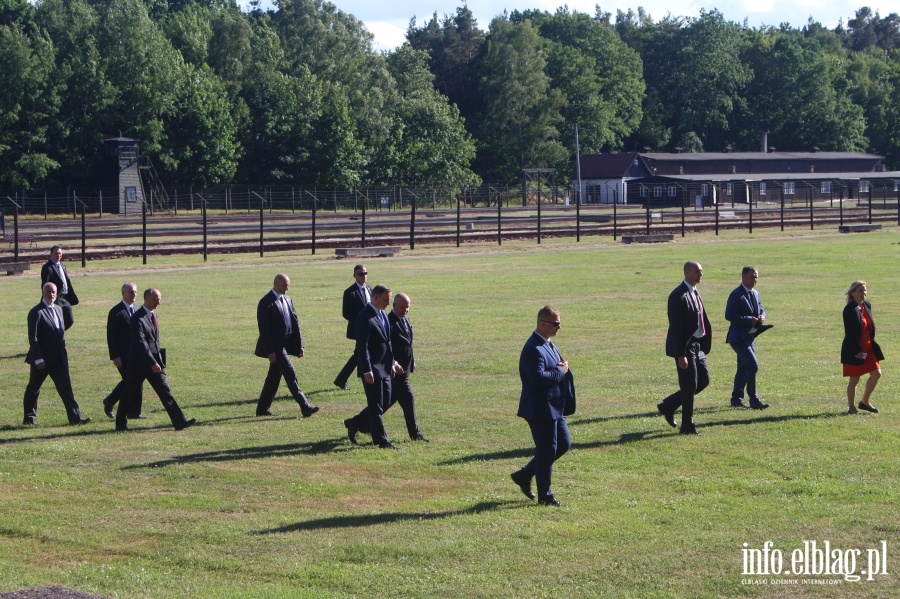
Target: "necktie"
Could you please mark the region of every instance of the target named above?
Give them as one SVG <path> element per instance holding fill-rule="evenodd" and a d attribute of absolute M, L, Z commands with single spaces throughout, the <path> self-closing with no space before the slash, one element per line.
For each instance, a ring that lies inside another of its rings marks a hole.
<path fill-rule="evenodd" d="M 133 316 L 134 312 L 134 310 L 133 306 L 128 305 L 127 309 L 129 317 Z"/>
<path fill-rule="evenodd" d="M 58 262 L 56 264 L 56 269 L 61 281 L 61 285 L 59 291 L 59 295 L 66 295 L 68 290 L 66 284 L 66 279 L 62 264 Z"/>
<path fill-rule="evenodd" d="M 50 309 L 54 322 L 56 329 L 61 333 L 63 330 L 59 317 L 56 311 L 52 305 Z"/>
<path fill-rule="evenodd" d="M 369 293 L 369 291 L 367 287 L 363 287 L 362 290 L 363 298 L 366 304 L 370 303 L 371 301 L 371 297 Z"/>
<path fill-rule="evenodd" d="M 291 322 L 288 309 L 286 300 L 284 295 L 279 297 L 279 301 L 285 325 L 285 331 L 288 335 L 291 331 Z"/>
<path fill-rule="evenodd" d="M 699 327 L 701 332 L 701 336 L 705 336 L 706 332 L 704 318 L 704 311 L 702 302 L 698 291 L 694 288 L 694 292 L 698 307 L 699 321 Z"/>
<path fill-rule="evenodd" d="M 548 340 L 548 343 L 550 347 L 558 362 L 562 362 L 561 356 L 553 342 Z"/>
<path fill-rule="evenodd" d="M 388 326 L 387 319 L 383 311 L 379 311 L 380 320 L 385 334 L 385 336 L 389 336 L 389 328 Z"/>
<path fill-rule="evenodd" d="M 156 318 L 154 313 L 150 311 L 150 317 L 154 332 L 155 333 L 159 332 L 158 331 L 158 327 Z"/>

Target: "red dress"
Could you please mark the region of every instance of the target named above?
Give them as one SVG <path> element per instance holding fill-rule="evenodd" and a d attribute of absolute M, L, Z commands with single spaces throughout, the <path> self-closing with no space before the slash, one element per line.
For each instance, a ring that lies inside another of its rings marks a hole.
<path fill-rule="evenodd" d="M 872 349 L 872 343 L 870 323 L 866 309 L 861 309 L 860 312 L 862 328 L 860 339 L 861 350 L 867 354 L 865 361 L 862 365 L 857 365 L 843 364 L 843 377 L 860 377 L 869 373 L 880 369 L 880 365 L 875 356 Z"/>

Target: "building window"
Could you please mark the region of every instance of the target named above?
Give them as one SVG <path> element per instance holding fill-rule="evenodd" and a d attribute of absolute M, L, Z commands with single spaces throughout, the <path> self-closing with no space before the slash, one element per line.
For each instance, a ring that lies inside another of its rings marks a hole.
<path fill-rule="evenodd" d="M 656 185 L 658 186 L 654 186 L 654 197 L 662 197 L 662 186 Z"/>
<path fill-rule="evenodd" d="M 822 181 L 821 183 L 820 192 L 823 194 L 829 194 L 832 192 L 831 187 L 831 182 L 829 181 Z"/>
<path fill-rule="evenodd" d="M 668 193 L 668 197 L 673 198 L 677 197 L 677 190 L 676 186 L 668 186 L 667 193 Z"/>
<path fill-rule="evenodd" d="M 128 186 L 124 188 L 127 202 L 136 202 L 137 198 L 136 187 Z"/>
<path fill-rule="evenodd" d="M 733 194 L 733 183 L 727 183 L 726 186 L 726 195 L 728 196 L 732 196 Z"/>
<path fill-rule="evenodd" d="M 766 183 L 762 182 L 760 182 L 759 187 L 759 195 L 761 196 L 765 196 L 766 194 Z"/>
<path fill-rule="evenodd" d="M 869 182 L 865 180 L 861 180 L 859 183 L 859 192 L 860 194 L 864 193 L 868 193 L 870 191 L 869 186 Z"/>
<path fill-rule="evenodd" d="M 640 187 L 640 197 L 645 199 L 648 195 L 648 191 L 646 187 L 642 185 Z"/>
<path fill-rule="evenodd" d="M 709 196 L 709 188 L 708 184 L 703 183 L 705 184 L 701 184 L 701 194 L 704 198 Z"/>
<path fill-rule="evenodd" d="M 784 182 L 784 193 L 787 195 L 791 195 L 795 194 L 795 182 Z"/>

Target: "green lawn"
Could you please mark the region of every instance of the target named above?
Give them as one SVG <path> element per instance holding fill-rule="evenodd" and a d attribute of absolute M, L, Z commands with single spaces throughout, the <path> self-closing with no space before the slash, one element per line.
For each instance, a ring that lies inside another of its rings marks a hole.
<path fill-rule="evenodd" d="M 900 237 L 893 231 L 840 236 L 825 231 L 695 236 L 664 245 L 626 246 L 608 240 L 523 242 L 405 251 L 402 257 L 366 261 L 371 281 L 411 295 L 418 367 L 413 379 L 421 427 L 431 444 L 408 442 L 399 407 L 384 419 L 398 453 L 349 445 L 342 422 L 366 403 L 358 380 L 341 392 L 330 383 L 352 349 L 340 313 L 341 292 L 350 282 L 353 263 L 305 254 L 220 257 L 152 257 L 147 268 L 132 259 L 70 267 L 81 302 L 68 338 L 75 395 L 92 424 L 71 428 L 50 380 L 44 386 L 36 428 L 21 427 L 27 311 L 40 299 L 36 275 L 0 279 L 0 592 L 50 583 L 115 597 L 560 597 L 895 597 L 900 595 L 900 411 L 896 366 L 900 352 Z M 569 419 L 575 448 L 556 465 L 553 486 L 563 508 L 541 508 L 526 500 L 508 478 L 532 453 L 528 426 L 515 416 L 519 396 L 518 354 L 546 302 L 561 309 L 563 325 L 556 342 L 577 376 L 579 412 Z M 145 388 L 145 414 L 129 434 L 115 434 L 99 403 L 119 378 L 105 351 L 105 316 L 126 279 L 161 288 L 160 325 L 173 393 L 198 426 L 176 434 L 149 386 Z M 660 418 L 654 405 L 677 387 L 674 362 L 664 354 L 666 296 L 681 279 L 681 264 L 690 258 L 703 262 L 701 290 L 713 324 L 712 385 L 698 397 L 695 418 L 702 437 L 678 436 Z M 308 354 L 296 362 L 302 386 L 321 412 L 304 420 L 283 386 L 271 420 L 252 416 L 267 364 L 254 356 L 256 303 L 280 270 L 290 275 Z M 759 291 L 774 329 L 759 339 L 760 394 L 772 406 L 763 413 L 728 408 L 735 355 L 725 343 L 724 304 L 747 262 L 760 269 Z M 843 292 L 856 277 L 868 280 L 886 372 L 872 400 L 882 413 L 846 416 L 845 384 L 839 365 Z M 855 571 L 866 569 L 866 550 L 887 546 L 888 574 L 849 583 L 843 576 L 743 575 L 744 543 L 757 550 L 770 540 L 791 566 L 791 552 L 811 540 L 846 551 L 863 550 Z"/>

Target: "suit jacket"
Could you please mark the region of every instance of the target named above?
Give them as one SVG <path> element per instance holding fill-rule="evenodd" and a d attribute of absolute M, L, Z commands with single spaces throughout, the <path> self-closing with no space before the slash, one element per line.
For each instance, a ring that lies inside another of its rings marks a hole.
<path fill-rule="evenodd" d="M 742 284 L 732 291 L 726 303 L 725 317 L 730 323 L 726 338 L 727 343 L 741 344 L 748 346 L 755 340 L 750 336 L 750 332 L 753 327 L 753 319 L 765 315 L 765 311 L 762 305 L 759 294 L 756 289 L 752 289 L 748 292 Z"/>
<path fill-rule="evenodd" d="M 28 312 L 27 321 L 29 348 L 25 361 L 33 366 L 37 360 L 43 360 L 47 368 L 52 368 L 57 364 L 67 357 L 65 342 L 64 331 L 58 328 L 51 314 L 55 312 L 59 323 L 64 323 L 61 309 L 58 305 L 48 306 L 42 300 Z"/>
<path fill-rule="evenodd" d="M 408 317 L 399 317 L 393 310 L 387 314 L 391 329 L 391 340 L 394 358 L 408 374 L 415 370 L 415 362 L 413 348 L 413 330 Z"/>
<path fill-rule="evenodd" d="M 356 323 L 356 316 L 366 307 L 368 303 L 364 294 L 355 282 L 343 292 L 342 315 L 348 321 L 346 335 L 348 339 L 355 339 Z M 369 293 L 370 298 L 372 294 L 372 287 L 367 284 L 365 286 Z"/>
<path fill-rule="evenodd" d="M 283 313 L 278 301 L 278 297 L 273 290 L 268 293 L 259 301 L 257 309 L 257 320 L 259 335 L 254 355 L 265 358 L 284 349 L 291 355 L 300 357 L 303 347 L 302 334 L 298 318 L 291 298 L 285 294 L 284 297 L 287 303 L 291 324 L 291 332 L 287 337 Z"/>
<path fill-rule="evenodd" d="M 522 384 L 519 407 L 517 415 L 530 422 L 559 420 L 564 415 L 568 383 L 562 368 L 558 364 L 559 359 L 550 346 L 541 336 L 534 332 L 525 344 L 520 355 L 519 372 Z"/>
<path fill-rule="evenodd" d="M 63 286 L 63 280 L 58 273 L 52 260 L 48 260 L 42 267 L 41 272 L 41 285 L 51 282 L 55 284 L 57 288 L 58 295 L 67 301 L 73 306 L 78 304 L 79 300 L 74 290 L 66 268 L 64 264 L 60 263 L 64 275 L 67 292 L 63 297 L 60 291 Z"/>
<path fill-rule="evenodd" d="M 845 334 L 841 348 L 841 363 L 851 365 L 861 365 L 866 361 L 858 359 L 856 355 L 862 351 L 860 340 L 862 329 L 861 309 L 853 302 L 848 302 L 843 311 L 843 318 Z M 873 352 L 877 360 L 884 360 L 884 356 L 880 347 L 875 340 L 875 326 L 870 301 L 864 300 L 862 309 L 866 310 L 869 323 L 870 335 L 872 340 Z"/>
<path fill-rule="evenodd" d="M 127 363 L 130 344 L 130 324 L 131 316 L 124 301 L 121 301 L 109 310 L 107 321 L 107 342 L 110 360 L 121 358 L 124 364 Z"/>
<path fill-rule="evenodd" d="M 667 309 L 669 325 L 666 341 L 666 356 L 677 358 L 686 355 L 688 344 L 694 341 L 693 334 L 699 328 L 701 309 L 690 287 L 684 281 L 669 294 Z M 706 334 L 698 340 L 702 351 L 709 353 L 711 349 L 711 338 L 712 330 L 705 308 L 702 312 Z"/>
<path fill-rule="evenodd" d="M 393 369 L 394 357 L 390 336 L 384 329 L 378 316 L 379 311 L 371 304 L 367 304 L 357 316 L 355 323 L 356 354 L 358 361 L 358 375 L 361 379 L 365 373 L 372 372 L 376 378 L 389 378 Z"/>
<path fill-rule="evenodd" d="M 132 317 L 130 324 L 129 355 L 129 369 L 136 368 L 143 373 L 150 373 L 154 364 L 158 364 L 165 369 L 165 362 L 161 354 L 159 343 L 159 331 L 154 329 L 150 316 L 151 312 L 145 306 L 141 306 Z"/>

